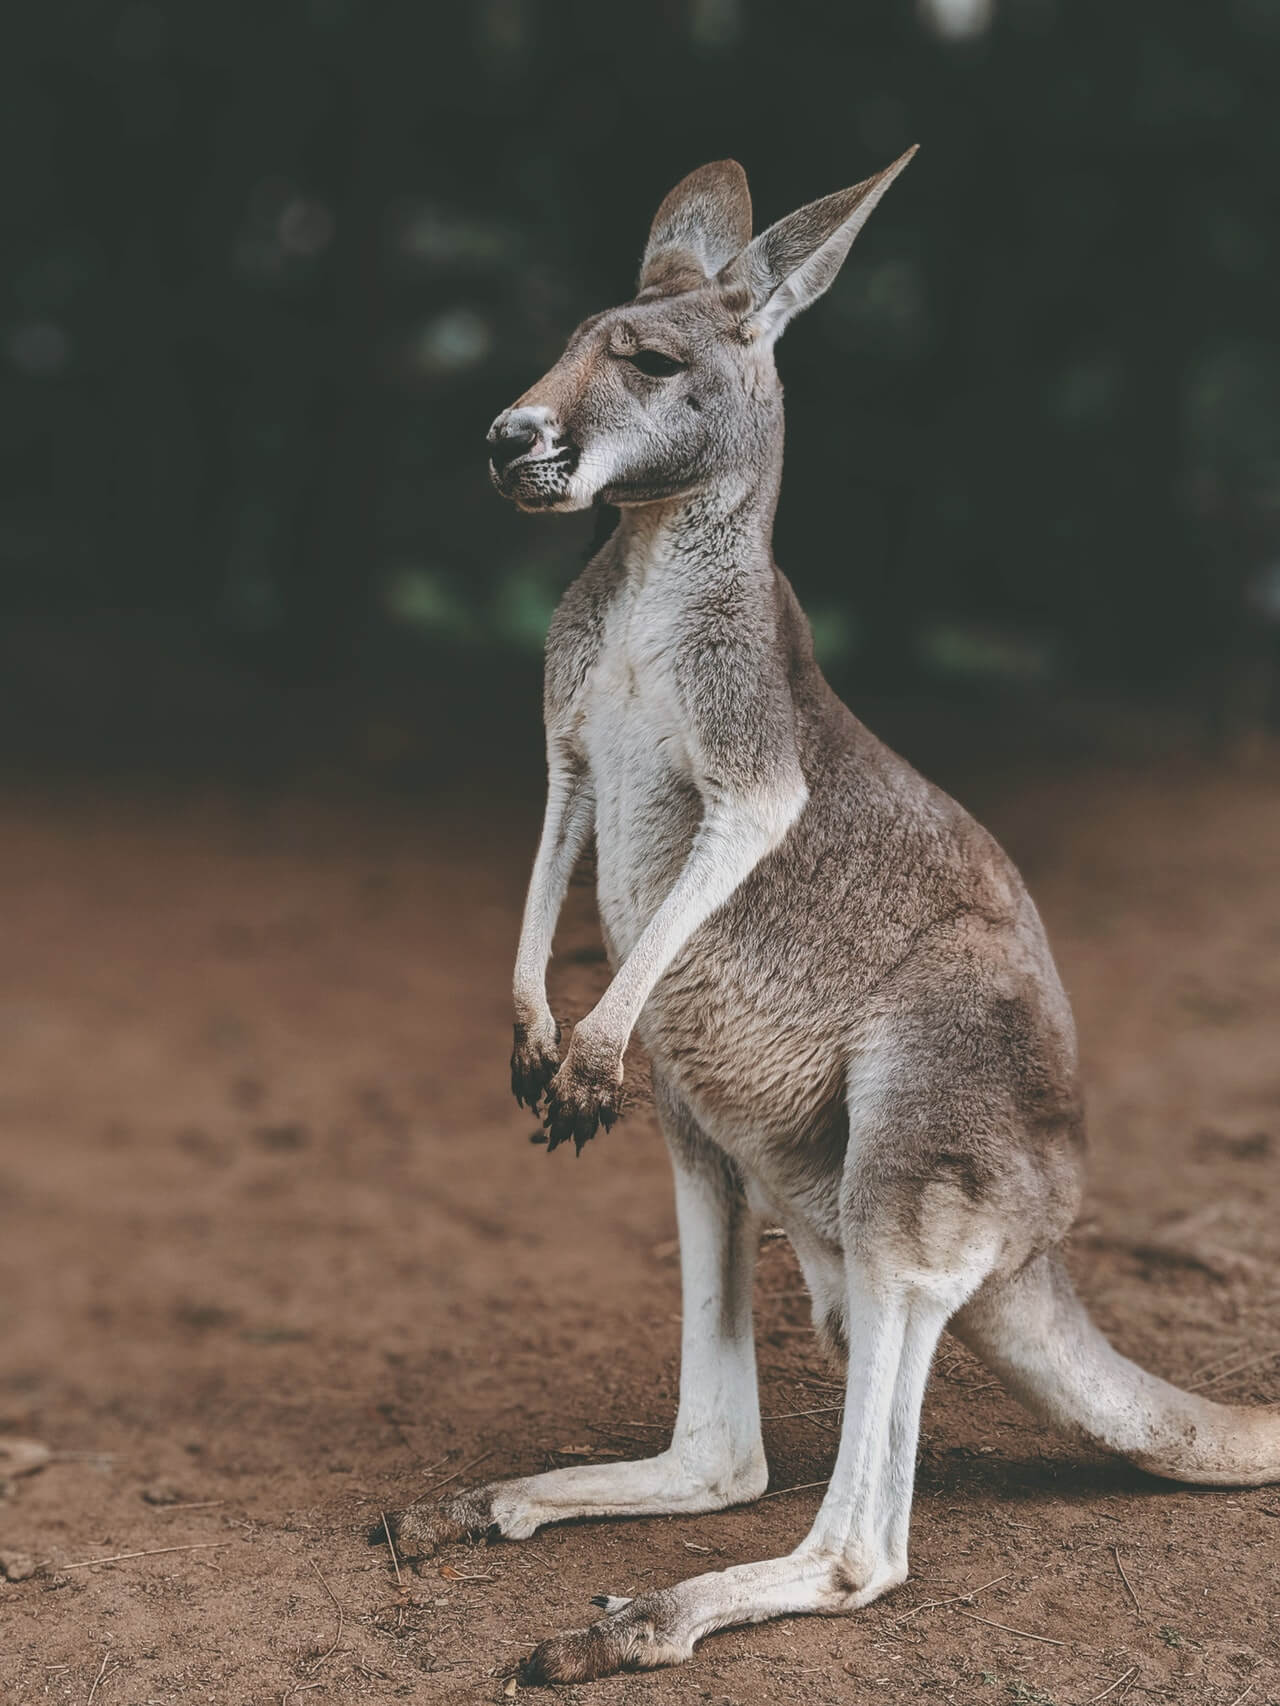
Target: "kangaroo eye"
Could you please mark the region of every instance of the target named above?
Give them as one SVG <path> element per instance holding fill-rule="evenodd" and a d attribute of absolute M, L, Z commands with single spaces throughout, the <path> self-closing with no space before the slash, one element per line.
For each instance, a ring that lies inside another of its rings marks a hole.
<path fill-rule="evenodd" d="M 655 350 L 649 349 L 640 349 L 628 358 L 633 366 L 647 376 L 657 378 L 669 377 L 683 370 L 686 364 Z"/>

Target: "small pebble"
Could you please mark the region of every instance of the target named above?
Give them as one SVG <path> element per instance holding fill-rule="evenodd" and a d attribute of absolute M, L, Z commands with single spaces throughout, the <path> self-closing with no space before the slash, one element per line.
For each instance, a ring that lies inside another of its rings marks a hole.
<path fill-rule="evenodd" d="M 0 1437 L 0 1477 L 14 1477 L 34 1473 L 44 1467 L 51 1459 L 52 1453 L 46 1445 L 36 1440 L 14 1437 Z"/>
<path fill-rule="evenodd" d="M 185 1496 L 182 1490 L 170 1482 L 156 1482 L 142 1489 L 141 1498 L 152 1506 L 167 1506 L 183 1502 Z"/>

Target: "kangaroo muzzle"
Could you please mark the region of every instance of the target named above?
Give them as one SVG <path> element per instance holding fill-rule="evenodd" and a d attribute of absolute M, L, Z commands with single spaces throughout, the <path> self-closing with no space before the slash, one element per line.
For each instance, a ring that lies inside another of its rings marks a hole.
<path fill-rule="evenodd" d="M 562 431 L 552 411 L 541 405 L 511 407 L 496 418 L 487 436 L 491 476 L 498 490 L 524 507 L 537 508 L 552 506 L 568 495 L 568 483 L 578 463 L 578 449 L 568 434 Z"/>

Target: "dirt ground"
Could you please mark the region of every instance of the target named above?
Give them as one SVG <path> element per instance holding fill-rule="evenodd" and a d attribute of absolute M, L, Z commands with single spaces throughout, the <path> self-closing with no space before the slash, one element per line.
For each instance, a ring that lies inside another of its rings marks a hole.
<path fill-rule="evenodd" d="M 587 1621 L 594 1592 L 630 1593 L 723 1563 L 784 1552 L 807 1529 L 835 1451 L 832 1373 L 813 1347 L 794 1261 L 778 1241 L 762 1250 L 758 1335 L 772 1492 L 754 1507 L 707 1517 L 556 1527 L 522 1543 L 458 1549 L 400 1584 L 365 1530 L 424 1489 L 656 1447 L 674 1412 L 679 1302 L 665 1154 L 643 1106 L 581 1157 L 536 1149 L 506 1087 L 509 968 L 538 807 L 533 796 L 407 806 L 345 793 L 12 788 L 0 801 L 4 971 L 0 999 L 0 1452 L 18 1436 L 44 1442 L 53 1458 L 3 1487 L 0 1553 L 45 1566 L 0 1586 L 0 1697 L 6 1706 L 501 1700 L 504 1670 L 543 1635 Z M 1072 1263 L 1098 1317 L 1124 1350 L 1175 1379 L 1239 1401 L 1280 1400 L 1280 776 L 1224 777 L 1190 763 L 1127 767 L 1059 763 L 1005 770 L 962 792 L 1019 859 L 1043 908 L 1080 1021 L 1093 1137 L 1092 1184 Z M 686 1668 L 561 1690 L 575 1706 L 950 1701 L 970 1706 L 1163 1700 L 1218 1706 L 1280 1702 L 1280 1490 L 1198 1491 L 1166 1486 L 1053 1441 L 947 1339 L 927 1401 L 908 1584 L 849 1620 L 781 1622 L 710 1638 Z M 579 886 L 552 982 L 561 1013 L 582 1012 L 602 980 L 585 891 Z"/>

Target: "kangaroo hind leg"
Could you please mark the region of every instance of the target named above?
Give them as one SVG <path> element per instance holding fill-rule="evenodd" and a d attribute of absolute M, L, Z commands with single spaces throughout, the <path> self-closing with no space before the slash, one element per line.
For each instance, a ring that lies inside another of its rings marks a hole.
<path fill-rule="evenodd" d="M 531 1682 L 579 1682 L 621 1670 L 677 1664 L 689 1658 L 700 1639 L 723 1628 L 797 1614 L 833 1615 L 858 1610 L 904 1580 L 920 1412 L 932 1357 L 945 1324 L 1002 1261 L 1004 1242 L 997 1215 L 974 1180 L 954 1177 L 965 1139 L 954 1130 L 930 1132 L 913 1074 L 882 1082 L 875 1106 L 850 1096 L 862 1128 L 852 1133 L 839 1195 L 844 1284 L 832 1333 L 848 1344 L 844 1417 L 836 1464 L 811 1531 L 787 1555 L 704 1574 L 632 1599 L 610 1598 L 598 1622 L 543 1643 L 529 1659 L 524 1676 Z M 893 1155 L 913 1157 L 906 1168 L 893 1166 Z M 931 1105 L 951 1111 L 944 1095 Z"/>
<path fill-rule="evenodd" d="M 687 1661 L 700 1639 L 723 1628 L 797 1614 L 837 1614 L 856 1610 L 905 1579 L 907 1530 L 919 1412 L 930 1361 L 953 1302 L 942 1286 L 923 1287 L 856 1257 L 849 1260 L 845 1296 L 849 1357 L 844 1421 L 835 1469 L 810 1533 L 786 1556 L 709 1572 L 633 1599 L 605 1599 L 606 1615 L 590 1626 L 541 1643 L 522 1671 L 529 1683 L 586 1681 L 621 1670 L 658 1667 Z"/>
<path fill-rule="evenodd" d="M 678 1412 L 670 1447 L 651 1459 L 570 1467 L 471 1489 L 444 1499 L 418 1501 L 395 1518 L 394 1534 L 402 1556 L 428 1556 L 444 1543 L 488 1533 L 514 1539 L 526 1538 L 544 1524 L 576 1518 L 686 1514 L 710 1511 L 754 1499 L 764 1490 L 768 1474 L 762 1444 L 752 1329 L 751 1294 L 759 1229 L 728 1159 L 707 1140 L 675 1094 L 655 1074 L 655 1096 L 673 1164 L 682 1274 L 682 1361 Z"/>

